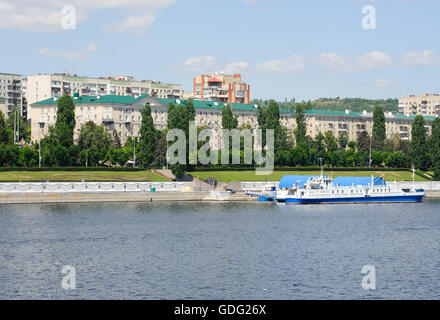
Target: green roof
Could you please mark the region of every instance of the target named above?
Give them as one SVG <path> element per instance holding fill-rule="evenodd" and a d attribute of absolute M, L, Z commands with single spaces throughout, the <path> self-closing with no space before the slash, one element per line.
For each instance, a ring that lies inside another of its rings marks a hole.
<path fill-rule="evenodd" d="M 310 110 L 306 110 L 305 113 L 305 114 L 324 115 L 346 116 L 358 116 L 362 115 L 362 112 L 350 112 L 346 113 L 345 111 L 327 110 L 321 110 L 314 109 Z"/>
<path fill-rule="evenodd" d="M 194 107 L 197 109 L 205 109 L 220 110 L 226 105 L 231 104 L 233 111 L 256 111 L 257 109 L 254 104 L 229 103 L 222 102 L 208 101 L 193 100 Z M 185 105 L 188 100 L 175 99 L 154 98 L 162 103 L 167 105 L 170 103 L 177 105 Z M 280 109 L 281 112 L 289 112 L 287 111 L 283 111 Z M 180 103 L 176 103 L 179 100 Z"/>
<path fill-rule="evenodd" d="M 73 100 L 75 104 L 91 104 L 98 103 L 103 104 L 107 103 L 112 104 L 123 104 L 125 105 L 130 104 L 140 99 L 147 97 L 147 95 L 143 95 L 138 97 L 138 98 L 131 96 L 107 95 L 102 95 L 99 99 L 95 96 L 81 96 Z M 52 98 L 54 97 L 48 99 L 40 101 L 36 103 L 32 104 L 32 106 L 47 105 L 52 105 L 57 104 L 57 100 L 60 98 Z"/>
<path fill-rule="evenodd" d="M 138 97 L 113 95 L 102 95 L 99 99 L 95 96 L 81 96 L 74 100 L 74 104 L 91 104 L 96 103 L 107 104 L 117 104 L 128 105 L 142 99 L 150 96 L 147 95 L 142 95 Z M 193 102 L 195 109 L 201 109 L 222 110 L 223 106 L 231 104 L 233 111 L 258 111 L 254 104 L 229 103 L 209 101 L 193 100 Z M 319 110 L 314 109 L 310 110 L 306 110 L 304 114 L 315 115 L 325 115 L 360 117 L 364 114 L 361 112 L 350 112 L 331 110 Z M 176 105 L 185 105 L 188 100 L 176 99 L 169 99 L 152 97 L 152 98 L 165 105 L 172 103 Z M 33 104 L 31 106 L 52 105 L 57 104 L 57 100 L 54 98 L 50 98 Z M 393 114 L 393 117 L 397 119 L 407 119 L 412 120 L 416 117 L 413 115 L 407 116 L 402 114 Z M 289 113 L 294 115 L 297 112 L 280 108 L 280 113 Z M 424 116 L 425 120 L 432 121 L 436 118 L 433 116 Z M 7 99 L 1 97 L 0 99 Z"/>
<path fill-rule="evenodd" d="M 407 116 L 403 114 L 393 114 L 394 117 L 398 119 L 409 119 L 413 120 L 416 116 L 417 115 L 411 115 Z M 426 120 L 435 120 L 436 117 L 434 116 L 428 116 L 424 115 L 423 118 Z"/>

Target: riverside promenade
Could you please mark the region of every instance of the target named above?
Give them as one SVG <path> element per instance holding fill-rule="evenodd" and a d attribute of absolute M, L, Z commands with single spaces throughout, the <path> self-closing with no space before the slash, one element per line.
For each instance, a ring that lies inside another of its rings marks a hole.
<path fill-rule="evenodd" d="M 28 182 L 24 183 L 16 182 L 0 183 L 0 204 L 66 203 L 114 202 L 173 202 L 196 201 L 255 201 L 256 199 L 243 194 L 247 191 L 260 192 L 268 185 L 278 186 L 278 182 L 235 182 L 225 185 L 219 190 L 199 180 L 189 182 Z M 394 182 L 403 188 L 410 188 L 425 189 L 427 199 L 440 199 L 440 182 L 427 181 L 429 182 Z M 237 191 L 233 195 L 225 189 L 231 189 Z"/>
<path fill-rule="evenodd" d="M 0 183 L 0 204 L 64 203 L 114 202 L 156 202 L 209 201 L 246 201 L 251 199 L 243 194 L 231 194 L 222 190 L 214 190 L 208 185 L 200 181 L 193 181 L 191 182 L 30 182 L 22 183 L 18 182 Z"/>

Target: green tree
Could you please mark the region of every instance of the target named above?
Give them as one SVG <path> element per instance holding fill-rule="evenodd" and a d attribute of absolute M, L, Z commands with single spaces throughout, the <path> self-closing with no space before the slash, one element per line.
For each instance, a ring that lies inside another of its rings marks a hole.
<path fill-rule="evenodd" d="M 296 123 L 297 127 L 295 131 L 296 145 L 301 145 L 305 143 L 306 135 L 306 130 L 305 113 L 305 106 L 301 103 L 296 105 Z"/>
<path fill-rule="evenodd" d="M 122 148 L 122 144 L 121 141 L 120 136 L 117 130 L 113 130 L 112 135 L 113 142 L 113 146 L 115 149 L 119 149 Z"/>
<path fill-rule="evenodd" d="M 412 124 L 411 135 L 412 136 L 411 141 L 411 153 L 412 161 L 415 167 L 422 170 L 426 169 L 427 161 L 426 157 L 427 149 L 427 134 L 425 126 L 425 121 L 422 115 L 417 115 L 414 120 Z"/>
<path fill-rule="evenodd" d="M 168 129 L 180 129 L 184 131 L 186 138 L 186 154 L 187 164 L 176 164 L 171 166 L 171 169 L 174 175 L 178 178 L 182 178 L 186 170 L 188 170 L 190 167 L 188 163 L 189 159 L 189 125 L 190 121 L 194 121 L 195 117 L 195 111 L 194 106 L 192 100 L 188 100 L 186 105 L 177 105 L 177 106 L 172 103 L 168 104 L 168 119 L 167 123 L 168 125 Z"/>
<path fill-rule="evenodd" d="M 18 142 L 22 140 L 29 141 L 30 137 L 30 132 L 26 120 L 21 116 L 19 111 L 17 107 L 15 106 L 14 106 L 11 111 L 9 118 L 6 120 L 6 124 L 9 129 L 13 133 L 15 128 L 17 141 Z"/>
<path fill-rule="evenodd" d="M 19 159 L 19 147 L 16 145 L 9 144 L 11 145 L 5 145 L 0 147 L 0 166 L 4 167 L 5 166 L 10 167 L 14 167 L 18 165 Z"/>
<path fill-rule="evenodd" d="M 434 173 L 434 178 L 436 181 L 440 181 L 440 118 L 437 117 L 433 122 L 432 125 L 432 133 L 430 139 L 430 150 L 431 150 Z"/>
<path fill-rule="evenodd" d="M 238 127 L 238 120 L 236 115 L 234 115 L 230 104 L 222 107 L 222 128 L 225 129 L 230 129 L 228 130 L 237 129 Z"/>
<path fill-rule="evenodd" d="M 34 166 L 38 164 L 38 153 L 35 149 L 31 147 L 26 146 L 24 147 L 19 149 L 19 158 L 18 163 L 19 161 L 19 166 L 24 167 L 30 167 Z"/>
<path fill-rule="evenodd" d="M 74 130 L 76 121 L 75 120 L 75 107 L 73 99 L 68 94 L 64 94 L 61 98 L 58 99 L 57 106 L 57 117 L 55 125 L 55 130 L 57 137 L 59 143 L 66 148 L 70 147 L 73 143 Z"/>
<path fill-rule="evenodd" d="M 268 129 L 277 129 L 280 125 L 280 115 L 279 106 L 275 101 L 271 100 L 269 104 L 265 113 L 265 128 Z"/>
<path fill-rule="evenodd" d="M 150 167 L 154 160 L 155 156 L 154 152 L 156 143 L 156 135 L 157 135 L 155 127 L 154 128 L 153 118 L 151 114 L 151 109 L 150 104 L 147 103 L 141 112 L 142 118 L 141 126 L 140 131 L 140 158 L 143 166 L 146 168 Z"/>
<path fill-rule="evenodd" d="M 79 148 L 81 161 L 83 165 L 88 166 L 97 166 L 101 160 L 103 161 L 108 151 L 111 146 L 112 142 L 111 136 L 107 128 L 101 125 L 96 125 L 93 121 L 89 121 L 82 126 L 79 136 L 78 144 Z"/>
<path fill-rule="evenodd" d="M 383 110 L 381 106 L 376 106 L 374 110 L 373 116 L 373 120 L 372 143 L 372 148 L 379 151 L 383 150 L 384 146 L 384 143 L 386 139 L 386 127 L 385 118 Z"/>
<path fill-rule="evenodd" d="M 264 146 L 266 145 L 266 116 L 265 107 L 261 105 L 259 105 L 258 108 L 257 116 L 257 120 L 259 128 L 260 129 L 262 130 L 262 138 L 261 145 Z"/>
<path fill-rule="evenodd" d="M 344 132 L 339 132 L 338 141 L 339 148 L 342 150 L 345 150 L 348 144 L 349 140 L 348 134 Z"/>
<path fill-rule="evenodd" d="M 164 131 L 157 131 L 157 133 L 155 139 L 154 159 L 152 165 L 152 166 L 157 167 L 161 167 L 166 165 L 167 142 L 166 139 L 166 130 L 162 130 Z"/>
<path fill-rule="evenodd" d="M 362 153 L 369 153 L 370 147 L 370 137 L 366 131 L 362 131 L 359 135 L 357 141 L 358 151 Z"/>
<path fill-rule="evenodd" d="M 42 165 L 46 167 L 48 167 L 53 166 L 56 162 L 56 160 L 53 154 L 53 152 L 58 143 L 57 140 L 55 132 L 55 128 L 51 125 L 48 129 L 48 133 L 45 137 L 40 140 L 39 146 L 41 146 L 41 157 Z"/>
<path fill-rule="evenodd" d="M 336 140 L 334 136 L 332 131 L 328 130 L 330 131 L 326 131 L 324 135 L 324 141 L 327 153 L 328 152 L 333 152 L 337 151 L 338 147 L 337 141 Z"/>
<path fill-rule="evenodd" d="M 12 144 L 13 138 L 13 132 L 7 127 L 4 115 L 0 110 L 0 146 L 5 145 Z"/>
<path fill-rule="evenodd" d="M 275 160 L 279 160 L 274 162 L 278 165 L 282 165 L 288 162 L 288 152 L 287 153 L 284 151 L 289 151 L 293 146 L 293 142 L 287 129 L 281 125 L 280 120 L 280 114 L 279 105 L 275 101 L 271 100 L 265 112 L 264 120 L 265 122 L 265 129 L 274 130 L 274 142 Z"/>

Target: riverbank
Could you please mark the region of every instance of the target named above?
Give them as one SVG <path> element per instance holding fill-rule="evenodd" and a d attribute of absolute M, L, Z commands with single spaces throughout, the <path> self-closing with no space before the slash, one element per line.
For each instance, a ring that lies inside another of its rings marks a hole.
<path fill-rule="evenodd" d="M 250 197 L 242 193 L 230 195 L 225 192 L 158 192 L 154 193 L 144 192 L 131 193 L 126 193 L 51 193 L 29 194 L 12 194 L 0 195 L 0 204 L 36 204 L 51 203 L 55 204 L 66 203 L 90 203 L 133 202 L 141 202 L 162 203 L 166 202 L 170 203 L 183 202 L 202 202 L 207 201 L 211 202 L 216 201 L 230 202 L 245 201 L 257 201 L 257 197 Z M 426 191 L 426 199 L 440 199 L 440 191 Z"/>
<path fill-rule="evenodd" d="M 243 181 L 236 181 L 229 184 L 217 185 L 216 189 L 200 180 L 196 179 L 190 182 L 29 182 L 25 183 L 11 182 L 0 182 L 0 204 L 39 203 L 77 203 L 100 202 L 175 202 L 198 201 L 255 201 L 258 199 L 247 196 L 244 192 L 259 192 L 264 191 L 268 184 L 276 186 L 279 182 Z M 407 188 L 424 189 L 426 193 L 426 198 L 440 199 L 440 182 L 395 182 L 401 188 Z M 225 192 L 226 188 L 236 191 L 235 193 Z"/>
<path fill-rule="evenodd" d="M 225 192 L 157 192 L 153 193 L 147 192 L 139 192 L 133 193 L 128 192 L 124 193 L 61 193 L 21 194 L 14 194 L 0 195 L 0 204 L 31 204 L 54 203 L 88 203 L 111 202 L 185 202 L 218 201 L 246 201 L 255 200 L 243 194 L 231 195 Z"/>

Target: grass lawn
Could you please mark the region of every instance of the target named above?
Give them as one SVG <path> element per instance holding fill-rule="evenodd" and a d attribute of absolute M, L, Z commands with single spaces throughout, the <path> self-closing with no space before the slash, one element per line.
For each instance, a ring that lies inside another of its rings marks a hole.
<path fill-rule="evenodd" d="M 6 171 L 4 172 L 0 172 L 0 181 L 5 182 L 35 182 L 46 181 L 48 180 L 54 182 L 64 181 L 75 182 L 83 180 L 91 182 L 94 181 L 124 181 L 141 182 L 146 181 L 157 182 L 170 181 L 148 171 L 132 171 L 134 172 L 126 171 Z"/>
<path fill-rule="evenodd" d="M 230 182 L 233 181 L 278 181 L 285 175 L 320 175 L 320 171 L 274 171 L 271 175 L 265 176 L 259 176 L 255 175 L 255 171 L 212 171 L 210 172 L 190 172 L 190 174 L 203 180 L 210 178 L 214 178 L 218 181 Z M 412 181 L 412 173 L 404 171 L 382 171 L 340 171 L 331 173 L 330 171 L 326 171 L 325 173 L 334 177 L 339 176 L 346 176 L 369 177 L 373 174 L 377 177 L 384 175 L 384 179 L 387 181 Z M 415 175 L 415 181 L 427 181 L 423 178 Z"/>

